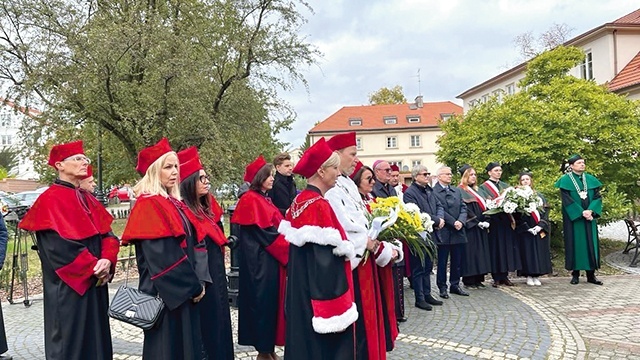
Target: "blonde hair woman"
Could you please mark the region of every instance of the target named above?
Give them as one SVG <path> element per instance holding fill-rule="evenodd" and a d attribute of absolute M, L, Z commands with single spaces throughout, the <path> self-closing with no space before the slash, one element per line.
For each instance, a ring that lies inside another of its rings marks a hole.
<path fill-rule="evenodd" d="M 172 149 L 165 137 L 156 144 L 141 151 L 138 156 L 138 164 L 136 169 L 143 177 L 134 187 L 137 199 L 122 236 L 122 243 L 135 245 L 139 277 L 139 289 L 147 294 L 159 296 L 166 305 L 155 327 L 144 332 L 143 359 L 199 359 L 202 355 L 202 347 L 199 310 L 195 305 L 205 294 L 204 288 L 196 274 L 193 251 L 195 239 L 194 233 L 184 215 L 184 205 L 180 202 L 178 160 L 176 153 Z"/>

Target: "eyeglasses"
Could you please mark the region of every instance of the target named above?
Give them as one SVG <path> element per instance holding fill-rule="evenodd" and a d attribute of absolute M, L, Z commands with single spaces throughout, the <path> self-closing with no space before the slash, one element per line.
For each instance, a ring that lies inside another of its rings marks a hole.
<path fill-rule="evenodd" d="M 387 168 L 385 169 L 380 169 L 378 170 L 383 171 L 389 173 L 392 171 L 391 168 Z"/>
<path fill-rule="evenodd" d="M 74 160 L 72 161 L 80 162 L 84 161 L 88 163 L 86 164 L 91 164 L 91 160 L 87 157 L 82 155 L 76 155 L 78 156 L 74 156 L 66 158 L 62 161 Z"/>
<path fill-rule="evenodd" d="M 208 175 L 200 175 L 199 177 L 199 181 L 204 184 L 209 183 L 210 181 L 210 176 Z"/>
<path fill-rule="evenodd" d="M 428 172 L 423 172 L 425 173 L 419 173 L 418 175 L 424 176 L 428 176 L 432 175 Z"/>
<path fill-rule="evenodd" d="M 448 176 L 452 176 L 452 173 L 443 173 L 441 174 L 440 175 Z"/>

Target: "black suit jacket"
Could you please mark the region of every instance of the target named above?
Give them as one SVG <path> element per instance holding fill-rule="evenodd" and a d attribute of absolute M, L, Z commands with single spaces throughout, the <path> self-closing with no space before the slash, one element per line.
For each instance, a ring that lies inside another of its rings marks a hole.
<path fill-rule="evenodd" d="M 297 191 L 293 176 L 284 176 L 277 172 L 276 172 L 272 189 L 268 191 L 267 195 L 270 197 L 273 203 L 280 211 L 284 216 L 297 194 Z"/>
<path fill-rule="evenodd" d="M 464 225 L 467 217 L 466 205 L 462 199 L 462 195 L 461 190 L 454 186 L 450 185 L 448 190 L 441 186 L 438 182 L 433 188 L 436 199 L 437 197 L 444 209 L 444 214 L 445 226 L 439 230 L 439 236 L 436 237 L 437 244 L 448 245 L 461 244 L 467 242 L 465 230 L 464 226 L 460 230 L 456 230 L 454 226 L 455 221 L 459 221 Z"/>

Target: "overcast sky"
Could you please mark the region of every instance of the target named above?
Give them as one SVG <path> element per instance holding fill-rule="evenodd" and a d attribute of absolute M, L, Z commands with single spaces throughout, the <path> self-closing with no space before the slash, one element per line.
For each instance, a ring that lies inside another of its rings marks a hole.
<path fill-rule="evenodd" d="M 513 41 L 517 35 L 531 31 L 537 36 L 555 24 L 565 24 L 572 28 L 571 38 L 640 8 L 639 1 L 623 0 L 408 0 L 308 0 L 315 13 L 303 12 L 308 20 L 301 33 L 324 54 L 317 64 L 304 72 L 309 84 L 309 93 L 301 86 L 290 92 L 281 92 L 280 96 L 292 105 L 298 116 L 292 130 L 278 136 L 295 148 L 302 143 L 306 134 L 316 122 L 323 120 L 344 106 L 368 104 L 368 94 L 382 87 L 402 86 L 406 98 L 411 102 L 419 93 L 417 73 L 420 68 L 421 92 L 425 101 L 451 101 L 463 105 L 457 95 L 519 63 L 519 54 Z"/>

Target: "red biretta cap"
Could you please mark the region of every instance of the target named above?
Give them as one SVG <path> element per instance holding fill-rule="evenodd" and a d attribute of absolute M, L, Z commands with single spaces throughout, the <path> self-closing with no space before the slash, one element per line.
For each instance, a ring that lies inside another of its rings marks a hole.
<path fill-rule="evenodd" d="M 200 171 L 203 168 L 197 148 L 198 147 L 192 146 L 177 153 L 180 165 L 180 180 L 181 182 L 193 174 Z"/>
<path fill-rule="evenodd" d="M 87 170 L 87 174 L 86 176 L 82 176 L 81 179 L 82 180 L 86 179 L 93 176 L 93 170 L 92 165 L 88 165 Z"/>
<path fill-rule="evenodd" d="M 333 151 L 327 144 L 324 138 L 321 139 L 305 151 L 293 170 L 293 172 L 307 178 L 312 177 L 326 160 L 332 155 Z"/>
<path fill-rule="evenodd" d="M 356 165 L 353 172 L 349 176 L 352 180 L 354 179 L 357 172 L 364 166 L 362 162 L 360 161 L 359 160 L 356 164 Z M 358 185 L 357 183 L 356 185 Z"/>
<path fill-rule="evenodd" d="M 398 171 L 398 172 L 400 171 L 399 167 L 395 164 L 392 164 L 390 167 L 391 171 Z"/>
<path fill-rule="evenodd" d="M 335 135 L 328 140 L 327 139 L 327 144 L 329 148 L 333 151 L 340 150 L 352 146 L 356 146 L 356 134 L 357 133 L 353 132 L 346 133 Z"/>
<path fill-rule="evenodd" d="M 252 182 L 257 173 L 261 168 L 267 164 L 267 163 L 262 155 L 259 155 L 253 162 L 246 166 L 245 171 L 244 177 L 244 181 L 248 182 Z"/>
<path fill-rule="evenodd" d="M 53 146 L 50 152 L 48 161 L 48 165 L 49 165 L 55 168 L 55 163 L 62 161 L 67 158 L 74 155 L 83 154 L 84 156 L 83 143 L 80 139 L 78 141 L 62 144 L 57 145 Z"/>
<path fill-rule="evenodd" d="M 136 168 L 136 171 L 140 174 L 144 176 L 151 165 L 158 159 L 165 154 L 173 151 L 166 137 L 164 137 L 154 145 L 143 149 L 139 152 L 138 156 L 138 160 Z"/>

